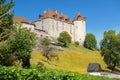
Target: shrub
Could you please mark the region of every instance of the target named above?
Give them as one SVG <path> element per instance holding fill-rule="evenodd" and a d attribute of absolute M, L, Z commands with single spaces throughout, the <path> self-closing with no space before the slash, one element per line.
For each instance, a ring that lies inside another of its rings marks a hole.
<path fill-rule="evenodd" d="M 58 41 L 61 46 L 66 47 L 67 47 L 68 44 L 71 43 L 71 36 L 67 33 L 69 32 L 64 31 L 62 32 L 61 32 L 58 38 Z"/>
<path fill-rule="evenodd" d="M 45 72 L 41 72 L 40 70 L 36 69 L 25 69 L 13 67 L 8 67 L 10 68 L 6 67 L 2 67 L 1 69 L 0 67 L 0 80 L 118 80 L 120 79 L 109 78 L 96 76 L 92 76 L 83 74 L 80 74 L 75 72 L 71 72 L 60 70 L 55 69 L 49 70 L 51 69 L 45 69 Z"/>
<path fill-rule="evenodd" d="M 10 52 L 15 54 L 19 57 L 18 58 L 22 60 L 22 66 L 25 67 L 30 67 L 30 60 L 29 62 L 31 55 L 30 54 L 34 45 L 35 45 L 35 40 L 34 33 L 31 32 L 25 29 L 21 28 L 14 28 L 14 29 L 11 35 L 8 39 L 8 43 L 10 44 Z"/>
<path fill-rule="evenodd" d="M 76 45 L 79 45 L 79 42 L 77 41 L 76 40 L 74 44 Z"/>

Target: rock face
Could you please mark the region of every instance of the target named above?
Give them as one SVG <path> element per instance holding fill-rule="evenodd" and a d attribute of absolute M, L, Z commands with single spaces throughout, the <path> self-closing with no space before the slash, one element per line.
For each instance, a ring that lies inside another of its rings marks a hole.
<path fill-rule="evenodd" d="M 87 72 L 101 72 L 102 71 L 101 67 L 99 63 L 89 63 L 88 65 Z"/>

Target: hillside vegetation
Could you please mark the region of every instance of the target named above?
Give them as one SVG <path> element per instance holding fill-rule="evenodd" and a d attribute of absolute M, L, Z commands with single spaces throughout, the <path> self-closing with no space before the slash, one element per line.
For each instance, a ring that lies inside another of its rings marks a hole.
<path fill-rule="evenodd" d="M 31 54 L 31 64 L 38 64 L 36 63 L 40 62 L 44 63 L 45 66 L 52 68 L 54 68 L 66 70 L 77 72 L 84 73 L 82 74 L 87 73 L 87 67 L 89 63 L 99 63 L 104 70 L 106 66 L 101 56 L 98 51 L 92 51 L 82 47 L 78 47 L 76 48 L 75 46 L 71 45 L 68 46 L 71 48 L 64 49 L 64 51 L 57 52 L 59 57 L 59 60 L 54 60 L 47 62 L 45 56 L 44 58 L 41 54 L 41 51 L 33 51 Z"/>

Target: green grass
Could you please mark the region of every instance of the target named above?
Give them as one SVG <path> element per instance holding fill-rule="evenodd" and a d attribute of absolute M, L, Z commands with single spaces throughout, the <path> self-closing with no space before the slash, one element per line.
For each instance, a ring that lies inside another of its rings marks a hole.
<path fill-rule="evenodd" d="M 33 51 L 31 54 L 31 64 L 38 64 L 36 63 L 40 62 L 44 63 L 45 66 L 52 68 L 67 70 L 77 72 L 84 73 L 82 74 L 87 73 L 87 67 L 89 63 L 98 63 L 103 67 L 101 68 L 106 69 L 106 66 L 104 62 L 102 57 L 101 56 L 98 51 L 92 51 L 87 49 L 83 47 L 78 47 L 76 48 L 73 46 L 69 48 L 64 50 L 65 51 L 57 52 L 59 57 L 59 58 L 58 62 L 57 60 L 53 60 L 48 62 L 46 62 L 46 58 L 45 57 L 41 55 L 41 51 Z"/>

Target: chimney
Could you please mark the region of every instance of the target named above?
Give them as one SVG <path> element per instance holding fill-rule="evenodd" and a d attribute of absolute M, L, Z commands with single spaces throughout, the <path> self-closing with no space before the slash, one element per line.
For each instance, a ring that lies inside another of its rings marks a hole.
<path fill-rule="evenodd" d="M 44 14 L 48 11 L 44 10 Z"/>
<path fill-rule="evenodd" d="M 55 10 L 56 15 L 57 14 L 57 10 Z"/>

